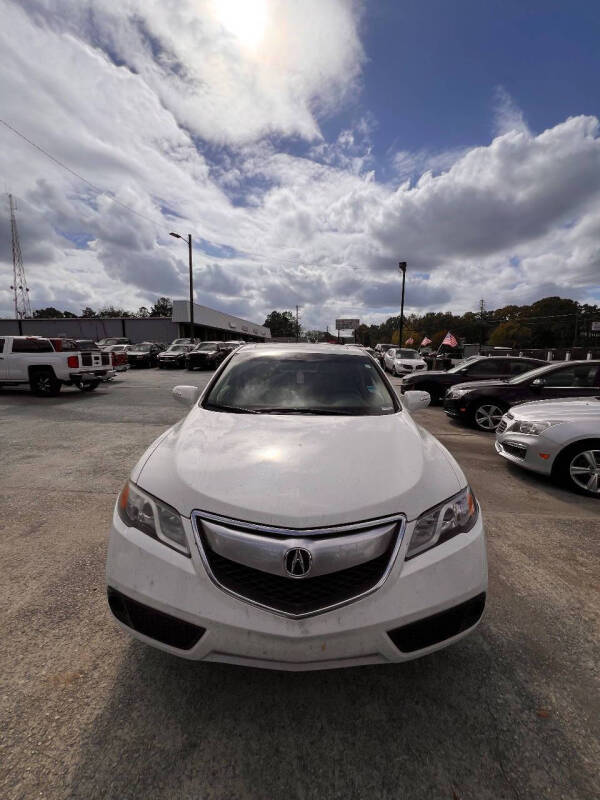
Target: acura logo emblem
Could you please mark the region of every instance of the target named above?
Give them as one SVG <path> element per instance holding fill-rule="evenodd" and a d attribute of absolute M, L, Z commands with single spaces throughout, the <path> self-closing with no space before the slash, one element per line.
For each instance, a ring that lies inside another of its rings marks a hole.
<path fill-rule="evenodd" d="M 312 558 L 311 554 L 308 550 L 301 548 L 294 548 L 287 551 L 284 557 L 284 563 L 287 574 L 293 578 L 303 578 L 307 576 L 310 571 L 312 564 Z"/>

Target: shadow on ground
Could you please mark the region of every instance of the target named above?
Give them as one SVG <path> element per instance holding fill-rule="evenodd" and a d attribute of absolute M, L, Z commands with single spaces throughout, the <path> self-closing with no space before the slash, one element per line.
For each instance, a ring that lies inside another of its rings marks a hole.
<path fill-rule="evenodd" d="M 477 633 L 460 644 L 425 659 L 397 665 L 311 673 L 283 673 L 182 661 L 132 641 L 125 649 L 110 702 L 85 733 L 70 783 L 71 798 L 278 798 L 445 798 L 449 800 L 558 797 L 593 798 L 591 769 L 563 736 L 560 722 L 540 709 L 540 695 L 527 678 L 506 668 L 532 656 L 519 653 L 522 642 L 506 643 L 505 633 L 494 633 L 485 623 Z"/>

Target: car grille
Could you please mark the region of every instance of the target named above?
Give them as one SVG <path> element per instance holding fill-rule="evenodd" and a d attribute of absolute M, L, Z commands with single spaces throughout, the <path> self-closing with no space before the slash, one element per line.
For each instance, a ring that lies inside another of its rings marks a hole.
<path fill-rule="evenodd" d="M 320 613 L 355 600 L 379 588 L 387 577 L 396 557 L 404 531 L 404 518 L 400 516 L 354 526 L 343 526 L 343 536 L 334 540 L 340 543 L 339 552 L 342 557 L 352 550 L 352 539 L 367 530 L 391 529 L 386 540 L 386 549 L 374 558 L 366 556 L 367 560 L 352 566 L 304 578 L 291 577 L 257 568 L 241 562 L 244 557 L 241 548 L 237 556 L 235 549 L 227 551 L 231 558 L 218 553 L 211 545 L 211 537 L 203 523 L 206 516 L 197 511 L 193 516 L 197 542 L 209 575 L 220 588 L 254 604 L 287 616 L 302 617 Z M 319 542 L 331 541 L 342 529 L 316 529 L 309 531 L 261 527 L 209 515 L 211 519 L 217 519 L 228 527 L 220 529 L 229 532 L 251 528 L 250 535 L 245 537 L 245 542 L 251 541 L 254 533 L 260 542 L 270 542 L 283 553 L 287 550 L 301 547 L 318 553 Z"/>
<path fill-rule="evenodd" d="M 508 442 L 504 441 L 506 442 L 502 442 L 502 448 L 508 453 L 514 457 L 524 459 L 526 455 L 527 451 L 527 447 L 521 443 L 513 442 Z"/>
<path fill-rule="evenodd" d="M 510 421 L 514 418 L 512 414 L 508 413 L 501 420 L 501 421 L 496 430 L 497 433 L 500 434 L 504 432 L 508 427 Z"/>

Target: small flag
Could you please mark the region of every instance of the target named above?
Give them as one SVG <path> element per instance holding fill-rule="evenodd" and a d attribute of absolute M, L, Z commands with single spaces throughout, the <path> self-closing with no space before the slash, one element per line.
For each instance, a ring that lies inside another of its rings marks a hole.
<path fill-rule="evenodd" d="M 405 342 L 406 345 L 410 345 L 414 344 L 414 339 L 413 337 L 409 337 Z"/>
<path fill-rule="evenodd" d="M 441 344 L 443 345 L 447 345 L 453 348 L 457 347 L 458 343 L 456 338 L 449 332 L 447 332 L 447 333 Z"/>
<path fill-rule="evenodd" d="M 422 341 L 420 346 L 423 347 L 432 343 L 432 340 L 427 337 L 424 337 Z"/>

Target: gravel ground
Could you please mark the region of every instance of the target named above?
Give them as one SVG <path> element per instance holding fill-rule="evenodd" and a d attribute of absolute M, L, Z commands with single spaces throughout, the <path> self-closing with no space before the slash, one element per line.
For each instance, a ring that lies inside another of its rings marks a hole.
<path fill-rule="evenodd" d="M 127 638 L 109 618 L 104 591 L 104 565 L 109 523 L 116 494 L 140 454 L 158 434 L 181 417 L 183 409 L 169 395 L 175 383 L 205 384 L 208 374 L 146 370 L 123 374 L 112 384 L 87 395 L 66 388 L 56 399 L 38 399 L 19 389 L 0 392 L 1 604 L 0 798 L 162 799 L 197 798 L 413 798 L 484 799 L 596 798 L 600 795 L 599 629 L 600 503 L 571 494 L 503 462 L 494 452 L 491 437 L 452 424 L 438 407 L 424 410 L 415 416 L 457 456 L 483 506 L 489 540 L 490 588 L 487 616 L 477 633 L 452 648 L 408 664 L 311 673 L 281 673 L 179 660 Z"/>

